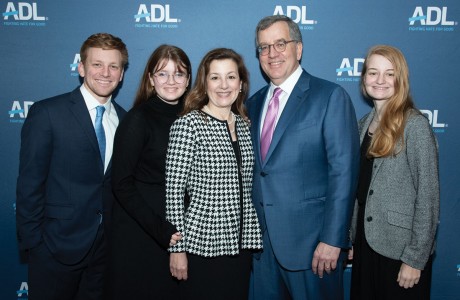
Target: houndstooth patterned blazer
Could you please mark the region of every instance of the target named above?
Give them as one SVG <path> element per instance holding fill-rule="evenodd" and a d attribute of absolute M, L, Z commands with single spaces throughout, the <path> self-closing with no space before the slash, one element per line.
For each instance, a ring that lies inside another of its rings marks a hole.
<path fill-rule="evenodd" d="M 171 128 L 166 163 L 166 218 L 182 233 L 183 237 L 176 245 L 169 248 L 169 252 L 187 252 L 206 257 L 212 257 L 226 255 L 235 255 L 239 253 L 239 242 L 242 249 L 262 249 L 262 244 L 259 223 L 251 199 L 253 168 L 254 161 L 252 144 L 248 126 L 241 116 L 236 116 L 236 129 L 242 161 L 243 206 L 241 211 L 240 202 L 240 188 L 238 174 L 238 165 L 231 141 L 230 133 L 226 121 L 220 121 L 200 111 L 193 111 L 177 120 Z M 186 209 L 184 203 L 184 197 L 186 190 L 190 198 L 190 203 Z M 240 233 L 240 217 L 244 218 L 242 224 L 242 233 Z"/>

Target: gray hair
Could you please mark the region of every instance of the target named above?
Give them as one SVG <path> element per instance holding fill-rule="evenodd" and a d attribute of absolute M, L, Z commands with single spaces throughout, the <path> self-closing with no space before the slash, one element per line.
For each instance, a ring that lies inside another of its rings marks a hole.
<path fill-rule="evenodd" d="M 302 36 L 299 28 L 297 24 L 290 18 L 286 16 L 282 15 L 274 15 L 272 16 L 267 16 L 260 20 L 256 28 L 256 36 L 255 40 L 256 44 L 256 47 L 259 46 L 258 41 L 258 33 L 261 31 L 266 29 L 272 25 L 277 22 L 283 21 L 286 22 L 289 28 L 289 34 L 291 39 L 302 43 Z"/>

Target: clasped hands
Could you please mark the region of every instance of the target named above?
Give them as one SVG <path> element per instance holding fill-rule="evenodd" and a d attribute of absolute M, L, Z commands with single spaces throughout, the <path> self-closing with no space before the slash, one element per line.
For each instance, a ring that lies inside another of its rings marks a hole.
<path fill-rule="evenodd" d="M 177 278 L 179 280 L 187 280 L 188 262 L 187 257 L 185 252 L 181 252 L 183 253 L 170 253 L 170 271 L 172 276 Z M 176 233 L 172 235 L 170 241 L 169 245 L 170 247 L 176 245 L 178 241 L 182 239 L 182 234 L 181 236 L 180 232 L 176 232 Z"/>
<path fill-rule="evenodd" d="M 169 245 L 170 247 L 176 245 L 178 241 L 182 239 L 182 236 L 180 232 L 175 232 L 177 233 L 174 233 L 171 237 Z"/>

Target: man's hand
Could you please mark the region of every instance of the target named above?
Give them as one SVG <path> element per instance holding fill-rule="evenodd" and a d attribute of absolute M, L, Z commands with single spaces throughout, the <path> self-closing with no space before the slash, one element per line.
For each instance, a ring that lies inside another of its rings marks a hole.
<path fill-rule="evenodd" d="M 335 270 L 337 266 L 337 262 L 341 249 L 337 247 L 331 246 L 322 242 L 320 242 L 317 246 L 313 256 L 312 265 L 312 270 L 314 274 L 318 274 L 319 277 L 322 278 L 325 270 L 329 274 L 333 270 Z"/>

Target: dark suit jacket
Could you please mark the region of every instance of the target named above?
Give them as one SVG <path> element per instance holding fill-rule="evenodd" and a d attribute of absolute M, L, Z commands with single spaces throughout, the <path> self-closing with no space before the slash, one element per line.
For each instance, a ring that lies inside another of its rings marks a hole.
<path fill-rule="evenodd" d="M 251 124 L 252 138 L 254 143 L 255 159 L 253 194 L 253 200 L 264 231 L 268 230 L 274 253 L 281 265 L 289 270 L 302 270 L 310 268 L 314 251 L 319 241 L 338 247 L 346 248 L 349 244 L 348 232 L 355 194 L 359 160 L 359 140 L 355 111 L 348 95 L 344 89 L 333 83 L 314 77 L 303 71 L 289 98 L 277 124 L 270 147 L 263 163 L 260 157 L 260 128 L 263 104 L 270 87 L 264 87 L 250 98 L 247 103 Z"/>
<path fill-rule="evenodd" d="M 113 197 L 111 188 L 110 167 L 104 172 L 94 128 L 87 108 L 79 88 L 74 91 L 35 103 L 31 108 L 22 129 L 19 174 L 17 185 L 17 197 L 16 216 L 19 245 L 20 249 L 31 249 L 44 242 L 56 259 L 65 264 L 73 264 L 79 262 L 88 252 L 95 238 L 102 217 L 105 229 L 109 224 Z M 124 109 L 112 101 L 120 120 L 125 113 Z"/>

